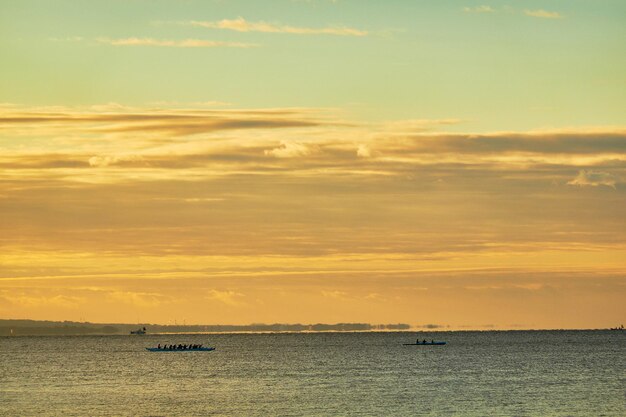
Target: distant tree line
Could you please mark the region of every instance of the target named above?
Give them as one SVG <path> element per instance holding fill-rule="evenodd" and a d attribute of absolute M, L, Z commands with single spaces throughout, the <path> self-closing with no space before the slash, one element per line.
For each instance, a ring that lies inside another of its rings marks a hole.
<path fill-rule="evenodd" d="M 371 324 L 367 323 L 307 324 L 261 324 L 239 325 L 160 325 L 143 323 L 134 325 L 124 324 L 97 324 L 85 322 L 74 322 L 66 321 L 62 322 L 27 320 L 0 320 L 0 336 L 79 335 L 103 335 L 128 334 L 132 331 L 146 326 L 148 333 L 199 333 L 203 332 L 218 333 L 249 332 L 303 332 L 310 331 L 314 332 L 329 331 L 387 331 L 410 330 L 411 326 L 407 324 Z"/>

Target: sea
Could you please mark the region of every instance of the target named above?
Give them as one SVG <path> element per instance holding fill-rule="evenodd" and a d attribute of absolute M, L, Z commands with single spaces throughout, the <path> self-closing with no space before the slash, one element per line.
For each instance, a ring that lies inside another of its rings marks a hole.
<path fill-rule="evenodd" d="M 7 416 L 556 416 L 626 416 L 626 331 L 461 331 L 455 332 L 282 333 L 260 334 L 151 334 L 139 336 L 0 337 L 0 415 Z M 149 352 L 145 348 L 160 344 L 200 344 L 216 347 L 212 352 Z M 446 346 L 403 346 L 418 339 L 446 341 Z"/>

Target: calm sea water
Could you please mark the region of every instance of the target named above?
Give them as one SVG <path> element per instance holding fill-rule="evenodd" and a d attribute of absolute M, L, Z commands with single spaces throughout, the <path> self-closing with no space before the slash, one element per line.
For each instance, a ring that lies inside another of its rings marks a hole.
<path fill-rule="evenodd" d="M 408 415 L 524 416 L 626 416 L 626 332 L 592 331 L 521 331 L 517 332 L 463 332 L 423 333 L 423 337 L 448 341 L 447 346 L 402 346 L 415 340 L 415 333 L 168 335 L 81 337 L 26 337 L 0 338 L 0 416 L 90 416 L 319 415 L 399 416 Z M 158 343 L 201 343 L 218 348 L 212 352 L 151 353 L 143 349 Z"/>

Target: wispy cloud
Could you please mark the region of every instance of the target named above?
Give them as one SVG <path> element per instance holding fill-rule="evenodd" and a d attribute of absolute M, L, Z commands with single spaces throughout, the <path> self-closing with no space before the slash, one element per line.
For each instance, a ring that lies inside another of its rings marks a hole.
<path fill-rule="evenodd" d="M 311 147 L 301 143 L 291 142 L 283 142 L 280 147 L 269 150 L 264 151 L 265 155 L 269 155 L 274 156 L 280 158 L 285 158 L 298 157 L 310 155 L 312 151 Z"/>
<path fill-rule="evenodd" d="M 262 129 L 308 127 L 319 125 L 319 121 L 307 116 L 303 111 L 285 109 L 259 110 L 236 110 L 180 109 L 157 109 L 150 111 L 137 109 L 100 111 L 75 111 L 71 109 L 45 109 L 34 111 L 21 111 L 9 108 L 5 111 L 0 111 L 0 129 L 5 131 L 10 129 L 31 131 L 45 127 L 50 132 L 56 129 L 66 129 L 70 126 L 81 127 L 87 131 L 96 132 L 122 133 L 127 132 L 162 133 L 178 136 L 191 135 L 221 131 L 245 129 Z"/>
<path fill-rule="evenodd" d="M 249 48 L 259 46 L 255 44 L 235 42 L 216 41 L 196 39 L 168 40 L 149 38 L 140 38 L 134 37 L 113 39 L 103 37 L 97 38 L 97 42 L 115 46 L 142 46 L 163 47 L 186 48 L 212 48 L 221 47 L 244 48 Z"/>
<path fill-rule="evenodd" d="M 221 29 L 242 32 L 284 33 L 302 35 L 326 35 L 349 36 L 365 36 L 369 33 L 364 30 L 346 27 L 331 27 L 317 28 L 299 27 L 263 22 L 265 21 L 251 22 L 241 17 L 234 19 L 225 19 L 218 21 L 192 21 L 185 23 L 192 26 L 216 29 Z"/>
<path fill-rule="evenodd" d="M 241 300 L 245 295 L 236 291 L 228 290 L 223 291 L 219 290 L 210 290 L 207 295 L 206 298 L 210 300 L 215 300 L 230 306 L 239 306 L 244 304 Z"/>
<path fill-rule="evenodd" d="M 583 187 L 589 186 L 593 187 L 602 186 L 606 186 L 614 188 L 618 182 L 618 178 L 614 175 L 608 172 L 588 170 L 581 170 L 575 178 L 568 182 L 569 185 L 573 185 Z"/>
<path fill-rule="evenodd" d="M 363 144 L 359 144 L 357 148 L 357 156 L 363 158 L 368 158 L 372 156 L 372 152 L 368 145 Z"/>
<path fill-rule="evenodd" d="M 348 297 L 349 295 L 347 292 L 335 290 L 327 291 L 329 290 L 322 290 L 321 293 L 323 297 L 338 299 L 344 299 Z"/>
<path fill-rule="evenodd" d="M 626 151 L 626 133 L 622 128 L 611 131 L 599 130 L 595 131 L 585 131 L 567 130 L 547 132 L 510 132 L 479 134 L 427 134 L 415 135 L 409 138 L 391 140 L 385 146 L 387 152 L 395 152 L 396 147 L 400 146 L 404 152 L 431 153 L 451 153 L 469 155 L 503 155 L 507 154 L 528 155 L 534 154 L 539 155 L 563 154 L 578 155 L 624 155 Z"/>
<path fill-rule="evenodd" d="M 535 10 L 524 10 L 524 14 L 528 16 L 539 18 L 554 19 L 560 19 L 564 17 L 560 14 L 561 13 L 548 11 L 541 9 L 537 9 Z"/>
<path fill-rule="evenodd" d="M 468 7 L 464 7 L 464 11 L 468 13 L 493 13 L 496 11 L 491 6 L 485 5 L 480 5 L 482 6 Z"/>
<path fill-rule="evenodd" d="M 13 292 L 3 297 L 3 292 L 0 292 L 0 299 L 10 304 L 31 307 L 57 307 L 75 309 L 83 306 L 88 301 L 81 297 L 70 296 L 61 294 L 51 295 L 38 293 L 36 294 L 28 294 L 23 291 L 17 292 Z"/>
<path fill-rule="evenodd" d="M 107 167 L 105 166 L 120 164 L 118 163 L 129 161 L 139 161 L 142 159 L 140 156 L 130 155 L 119 156 L 94 156 L 89 158 L 88 162 L 90 166 L 95 167 Z"/>
<path fill-rule="evenodd" d="M 539 18 L 550 19 L 560 19 L 565 17 L 558 12 L 548 11 L 541 9 L 532 10 L 526 9 L 522 11 L 510 8 L 511 7 L 505 7 L 501 9 L 496 9 L 488 5 L 479 5 L 481 6 L 468 7 L 464 7 L 463 11 L 467 13 L 483 13 L 498 14 L 502 13 L 523 14 L 527 16 Z"/>
<path fill-rule="evenodd" d="M 0 111 L 0 130 L 5 135 L 27 138 L 55 138 L 56 144 L 53 150 L 42 141 L 25 152 L 18 147 L 7 147 L 0 159 L 0 165 L 7 170 L 32 170 L 39 169 L 64 170 L 98 168 L 124 168 L 110 171 L 110 179 L 142 170 L 151 175 L 174 176 L 186 169 L 204 169 L 202 175 L 254 172 L 266 174 L 280 170 L 285 173 L 344 173 L 352 175 L 408 175 L 412 167 L 457 165 L 504 168 L 511 170 L 551 164 L 569 168 L 558 177 L 561 185 L 571 180 L 572 166 L 576 170 L 585 169 L 614 170 L 626 161 L 626 130 L 619 128 L 487 133 L 482 134 L 433 132 L 435 128 L 460 123 L 458 119 L 414 120 L 369 124 L 348 123 L 313 109 L 219 110 L 213 109 L 144 109 L 110 105 L 79 110 L 67 108 L 32 108 L 6 107 Z M 584 177 L 572 181 L 571 185 L 589 185 L 597 180 L 585 172 Z M 124 146 L 118 146 L 122 138 Z"/>
<path fill-rule="evenodd" d="M 115 290 L 107 293 L 106 298 L 110 300 L 141 307 L 157 307 L 171 302 L 171 297 L 157 293 L 150 293 L 135 291 L 121 291 Z"/>

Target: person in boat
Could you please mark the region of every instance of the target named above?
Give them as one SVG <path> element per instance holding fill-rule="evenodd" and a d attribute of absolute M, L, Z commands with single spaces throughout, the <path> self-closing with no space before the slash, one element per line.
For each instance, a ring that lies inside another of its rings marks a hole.
<path fill-rule="evenodd" d="M 434 344 L 434 339 L 431 339 L 431 343 Z"/>
<path fill-rule="evenodd" d="M 159 349 L 161 349 L 161 345 L 159 344 L 158 343 L 157 349 L 161 350 Z"/>
<path fill-rule="evenodd" d="M 427 342 L 425 338 L 423 341 L 423 344 L 426 344 Z"/>

